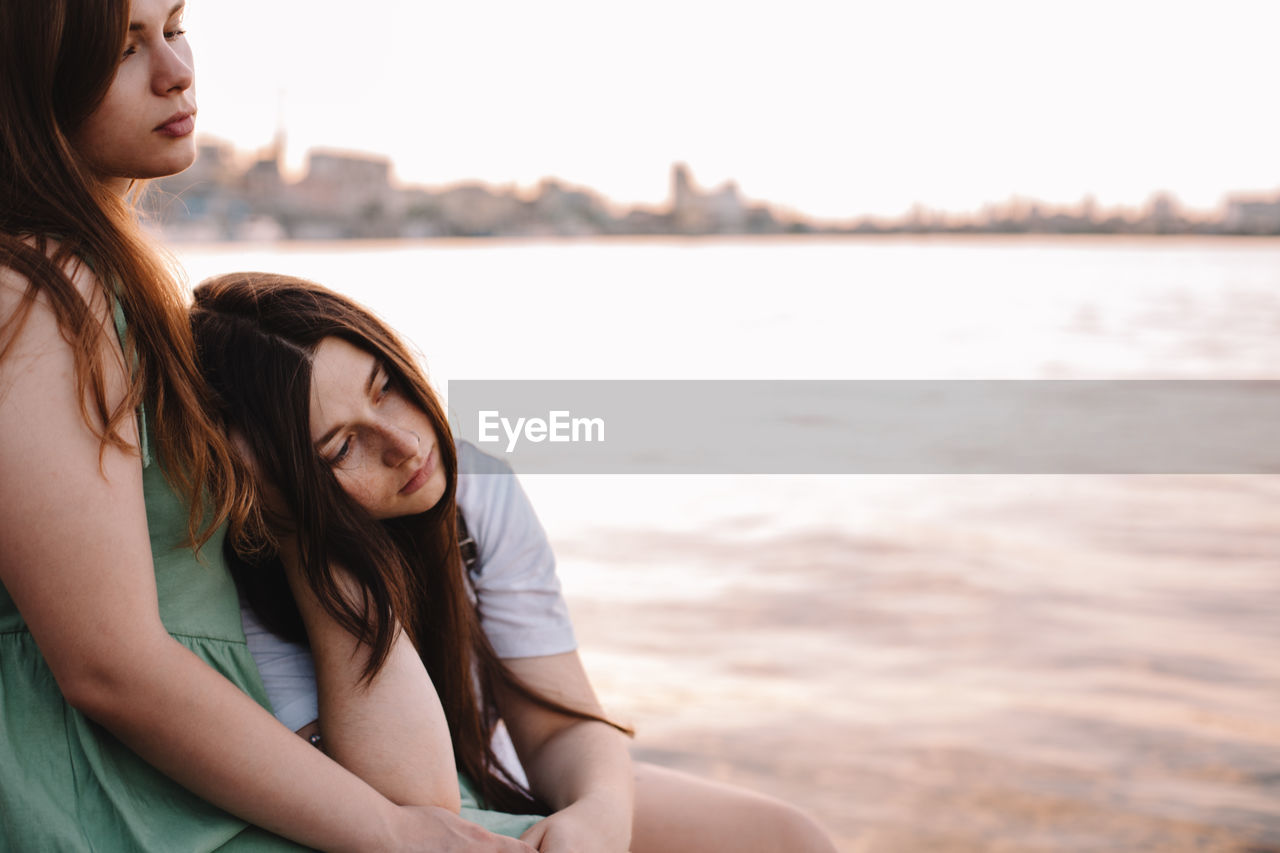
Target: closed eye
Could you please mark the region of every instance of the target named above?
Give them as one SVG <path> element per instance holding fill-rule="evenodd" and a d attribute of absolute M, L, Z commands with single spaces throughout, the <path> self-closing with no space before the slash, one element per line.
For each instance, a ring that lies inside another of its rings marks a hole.
<path fill-rule="evenodd" d="M 348 436 L 343 442 L 334 455 L 328 459 L 329 464 L 334 465 L 338 465 L 349 456 L 352 446 L 353 440 L 353 436 Z"/>
<path fill-rule="evenodd" d="M 373 398 L 375 402 L 381 402 L 394 388 L 395 384 L 390 374 L 384 368 L 378 368 L 378 374 L 373 384 L 377 386 L 377 390 L 374 394 Z M 381 380 L 379 385 L 378 379 Z"/>

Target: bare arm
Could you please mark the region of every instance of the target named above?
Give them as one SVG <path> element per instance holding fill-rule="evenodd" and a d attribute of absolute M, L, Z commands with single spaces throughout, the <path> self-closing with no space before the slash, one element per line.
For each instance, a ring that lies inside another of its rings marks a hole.
<path fill-rule="evenodd" d="M 108 729 L 145 760 L 198 795 L 244 819 L 302 843 L 331 850 L 456 849 L 428 837 L 437 829 L 457 832 L 438 809 L 398 809 L 375 790 L 288 731 L 244 693 L 168 635 L 159 618 L 138 455 L 108 447 L 99 461 L 99 442 L 82 418 L 70 351 L 46 305 L 37 304 L 0 366 L 0 580 L 13 598 L 68 702 Z M 120 399 L 126 376 L 111 333 L 104 335 L 102 357 L 111 365 L 109 398 Z M 0 269 L 0 317 L 11 315 L 26 284 Z M 101 297 L 94 306 L 104 326 L 110 322 Z M 92 280 L 81 274 L 82 293 L 96 293 Z"/>
<path fill-rule="evenodd" d="M 461 805 L 453 752 L 444 712 L 439 697 L 413 645 L 402 629 L 382 669 L 368 685 L 359 682 L 370 651 L 326 613 L 301 575 L 294 553 L 284 554 L 289 581 L 306 627 L 315 665 L 323 746 L 328 754 L 396 803 L 439 806 L 457 814 Z"/>
<path fill-rule="evenodd" d="M 632 765 L 624 735 L 603 723 L 586 721 L 549 711 L 509 690 L 498 694 L 499 709 L 534 790 L 558 811 L 530 829 L 523 838 L 545 853 L 574 850 L 627 851 L 631 837 L 634 788 Z M 600 714 L 601 709 L 576 652 L 504 661 L 516 676 L 542 694 L 573 707 Z"/>

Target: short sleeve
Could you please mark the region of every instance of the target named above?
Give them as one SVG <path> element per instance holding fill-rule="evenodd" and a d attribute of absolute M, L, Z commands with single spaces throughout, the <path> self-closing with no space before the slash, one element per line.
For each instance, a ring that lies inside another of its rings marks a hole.
<path fill-rule="evenodd" d="M 459 474 L 456 500 L 471 535 L 477 542 L 478 561 L 472 573 L 481 625 L 499 657 L 512 658 L 552 655 L 576 650 L 577 644 L 557 575 L 554 556 L 544 530 L 514 473 L 505 462 L 485 454 L 466 441 L 458 445 Z"/>
<path fill-rule="evenodd" d="M 258 620 L 251 607 L 241 600 L 241 618 L 250 652 L 259 671 L 275 717 L 294 732 L 318 718 L 318 699 L 314 664 L 309 649 L 304 645 L 288 641 L 271 632 Z"/>

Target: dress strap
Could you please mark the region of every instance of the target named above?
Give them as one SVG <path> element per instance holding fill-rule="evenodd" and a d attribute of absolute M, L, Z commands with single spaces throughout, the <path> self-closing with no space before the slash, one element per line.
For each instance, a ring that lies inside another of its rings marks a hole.
<path fill-rule="evenodd" d="M 115 326 L 122 352 L 129 352 L 127 345 L 127 322 L 121 302 L 115 294 L 111 293 L 110 298 Z M 146 414 L 145 407 L 140 403 L 137 409 L 139 439 L 143 468 L 149 467 L 151 463 Z M 132 358 L 131 370 L 136 373 L 138 366 L 138 360 L 135 352 Z"/>

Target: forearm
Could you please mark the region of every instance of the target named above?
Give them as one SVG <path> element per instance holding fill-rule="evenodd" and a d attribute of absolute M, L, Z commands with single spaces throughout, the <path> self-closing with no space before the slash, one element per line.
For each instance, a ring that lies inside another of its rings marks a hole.
<path fill-rule="evenodd" d="M 407 635 L 400 631 L 382 668 L 368 683 L 361 679 L 371 651 L 331 618 L 293 567 L 289 568 L 290 582 L 307 630 L 316 672 L 321 737 L 326 752 L 395 803 L 441 807 L 456 813 L 460 808 L 460 796 L 451 741 L 442 705 L 431 680 Z"/>
<path fill-rule="evenodd" d="M 557 811 L 540 825 L 544 834 L 538 849 L 589 849 L 603 851 L 624 851 L 629 849 L 634 805 L 634 778 L 625 735 L 603 722 L 579 719 L 550 710 L 513 689 L 498 690 L 498 706 L 529 779 L 532 790 Z M 511 659 L 506 662 L 513 675 L 530 688 L 548 698 L 593 714 L 604 714 L 575 651 L 551 656 Z"/>
<path fill-rule="evenodd" d="M 253 700 L 167 635 L 149 644 L 145 656 L 131 657 L 140 663 L 117 670 L 95 687 L 78 692 L 76 704 L 151 764 L 204 799 L 249 822 L 306 845 L 328 850 L 377 850 L 387 848 L 396 808 L 374 789 L 289 732 Z"/>
<path fill-rule="evenodd" d="M 357 683 L 366 650 L 340 639 L 313 645 L 319 695 L 320 728 L 325 752 L 397 804 L 436 805 L 457 813 L 461 804 L 452 746 L 440 699 L 413 646 L 402 631 L 382 669 L 369 684 Z"/>
<path fill-rule="evenodd" d="M 605 724 L 592 721 L 580 721 L 569 725 L 549 736 L 524 764 L 532 789 L 557 811 L 574 806 L 590 808 L 598 822 L 615 838 L 629 838 L 633 811 L 634 785 L 632 766 L 625 736 Z"/>

